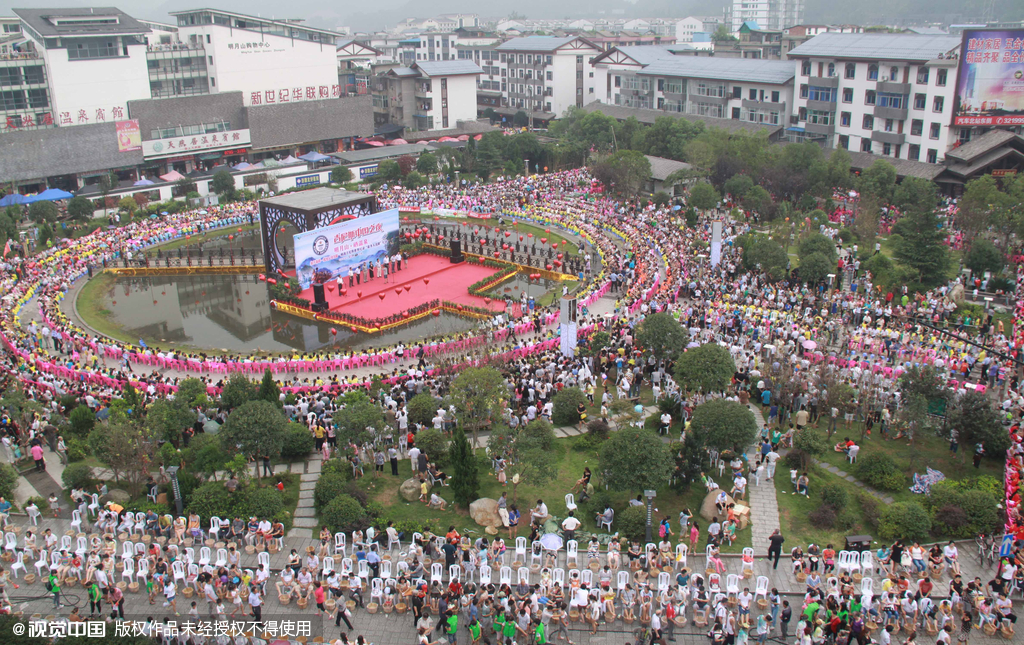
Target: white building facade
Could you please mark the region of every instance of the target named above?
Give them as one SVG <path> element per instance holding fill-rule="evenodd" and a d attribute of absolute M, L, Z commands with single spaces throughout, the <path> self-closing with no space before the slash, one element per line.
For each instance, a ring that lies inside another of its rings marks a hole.
<path fill-rule="evenodd" d="M 498 65 L 501 74 L 503 101 L 510 111 L 522 110 L 528 113 L 542 113 L 539 117 L 546 120 L 560 116 L 570 107 L 580 107 L 594 99 L 595 75 L 590 60 L 602 52 L 598 46 L 581 37 L 552 37 L 535 36 L 511 39 L 495 47 L 499 55 Z"/>
<path fill-rule="evenodd" d="M 790 131 L 809 139 L 824 140 L 826 145 L 901 159 L 934 163 L 941 162 L 946 152 L 959 141 L 965 142 L 971 138 L 972 129 L 951 126 L 954 103 L 957 61 L 951 54 L 959 48 L 961 38 L 952 36 L 926 36 L 910 34 L 850 34 L 824 33 L 793 49 L 789 54 L 795 65 L 797 93 Z"/>
<path fill-rule="evenodd" d="M 802 23 L 804 10 L 804 0 L 732 0 L 726 10 L 727 26 L 733 34 L 746 22 L 752 21 L 757 22 L 759 28 L 769 30 L 779 30 Z"/>

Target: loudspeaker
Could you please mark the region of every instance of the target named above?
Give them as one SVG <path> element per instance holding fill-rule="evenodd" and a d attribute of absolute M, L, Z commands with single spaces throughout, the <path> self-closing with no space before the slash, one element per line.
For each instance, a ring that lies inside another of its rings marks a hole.
<path fill-rule="evenodd" d="M 452 239 L 450 242 L 450 249 L 451 253 L 450 262 L 454 264 L 463 262 L 465 259 L 461 249 L 461 240 L 457 239 Z"/>
<path fill-rule="evenodd" d="M 323 312 L 328 310 L 328 305 L 326 301 L 325 294 L 324 285 L 320 284 L 313 284 L 314 301 L 311 305 L 311 309 L 315 312 Z"/>

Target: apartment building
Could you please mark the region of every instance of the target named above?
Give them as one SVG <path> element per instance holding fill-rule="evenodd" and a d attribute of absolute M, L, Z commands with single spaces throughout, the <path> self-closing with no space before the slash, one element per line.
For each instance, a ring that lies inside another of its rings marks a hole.
<path fill-rule="evenodd" d="M 669 51 L 661 55 L 653 48 L 635 48 L 623 52 L 613 53 L 595 59 L 594 66 L 602 85 L 599 98 L 603 103 L 633 108 L 661 110 L 667 112 L 774 126 L 783 126 L 793 105 L 794 71 L 792 63 L 780 61 L 732 59 L 712 57 L 674 56 Z"/>
<path fill-rule="evenodd" d="M 960 38 L 946 35 L 821 33 L 788 53 L 796 67 L 796 109 L 788 129 L 796 138 L 824 140 L 825 145 L 900 159 L 938 163 L 953 145 L 971 140 L 972 129 L 951 126 L 958 59 L 951 54 L 960 47 Z"/>
<path fill-rule="evenodd" d="M 498 65 L 501 76 L 503 107 L 496 111 L 509 117 L 522 109 L 535 121 L 549 121 L 561 115 L 571 106 L 580 107 L 594 99 L 595 78 L 590 59 L 601 53 L 597 45 L 582 37 L 559 37 L 532 36 L 510 39 L 495 48 L 499 56 Z"/>
<path fill-rule="evenodd" d="M 453 129 L 459 121 L 471 121 L 477 118 L 477 81 L 482 71 L 476 63 L 466 60 L 446 61 L 419 61 L 408 67 L 398 66 L 374 76 L 373 97 L 374 122 L 377 130 L 396 132 L 400 130 L 419 131 Z"/>
<path fill-rule="evenodd" d="M 725 23 L 730 32 L 736 33 L 744 23 L 752 21 L 757 23 L 760 28 L 772 30 L 781 30 L 787 27 L 802 24 L 804 9 L 804 0 L 732 0 L 726 7 L 726 18 Z"/>

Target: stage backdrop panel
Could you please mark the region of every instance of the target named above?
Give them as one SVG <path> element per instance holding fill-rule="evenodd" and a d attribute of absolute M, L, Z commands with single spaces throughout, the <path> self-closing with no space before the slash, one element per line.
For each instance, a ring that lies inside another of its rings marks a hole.
<path fill-rule="evenodd" d="M 330 273 L 330 279 L 347 275 L 349 266 L 358 271 L 361 264 L 367 266 L 377 260 L 397 254 L 399 247 L 399 209 L 391 209 L 329 226 L 293 235 L 296 264 L 296 273 L 302 289 L 307 289 L 313 284 L 314 272 L 322 270 Z"/>

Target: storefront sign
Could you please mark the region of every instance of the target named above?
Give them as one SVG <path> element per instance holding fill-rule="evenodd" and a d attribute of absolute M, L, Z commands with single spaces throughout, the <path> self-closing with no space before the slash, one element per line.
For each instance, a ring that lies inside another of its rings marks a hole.
<path fill-rule="evenodd" d="M 137 118 L 132 120 L 118 121 L 115 125 L 119 152 L 124 152 L 140 150 L 142 147 L 140 126 Z"/>
<path fill-rule="evenodd" d="M 245 129 L 207 134 L 143 141 L 142 146 L 144 158 L 179 156 L 183 153 L 204 152 L 249 145 L 251 141 L 249 129 Z"/>
<path fill-rule="evenodd" d="M 359 169 L 359 173 L 360 179 L 363 179 L 377 175 L 378 168 L 378 164 L 374 164 L 374 165 L 362 167 Z"/>
<path fill-rule="evenodd" d="M 991 172 L 992 177 L 999 177 L 1012 176 L 1017 174 L 1017 169 L 996 169 Z"/>
<path fill-rule="evenodd" d="M 319 174 L 315 174 L 313 175 L 301 176 L 295 178 L 295 183 L 296 187 L 302 187 L 307 186 L 318 185 L 322 182 Z"/>

